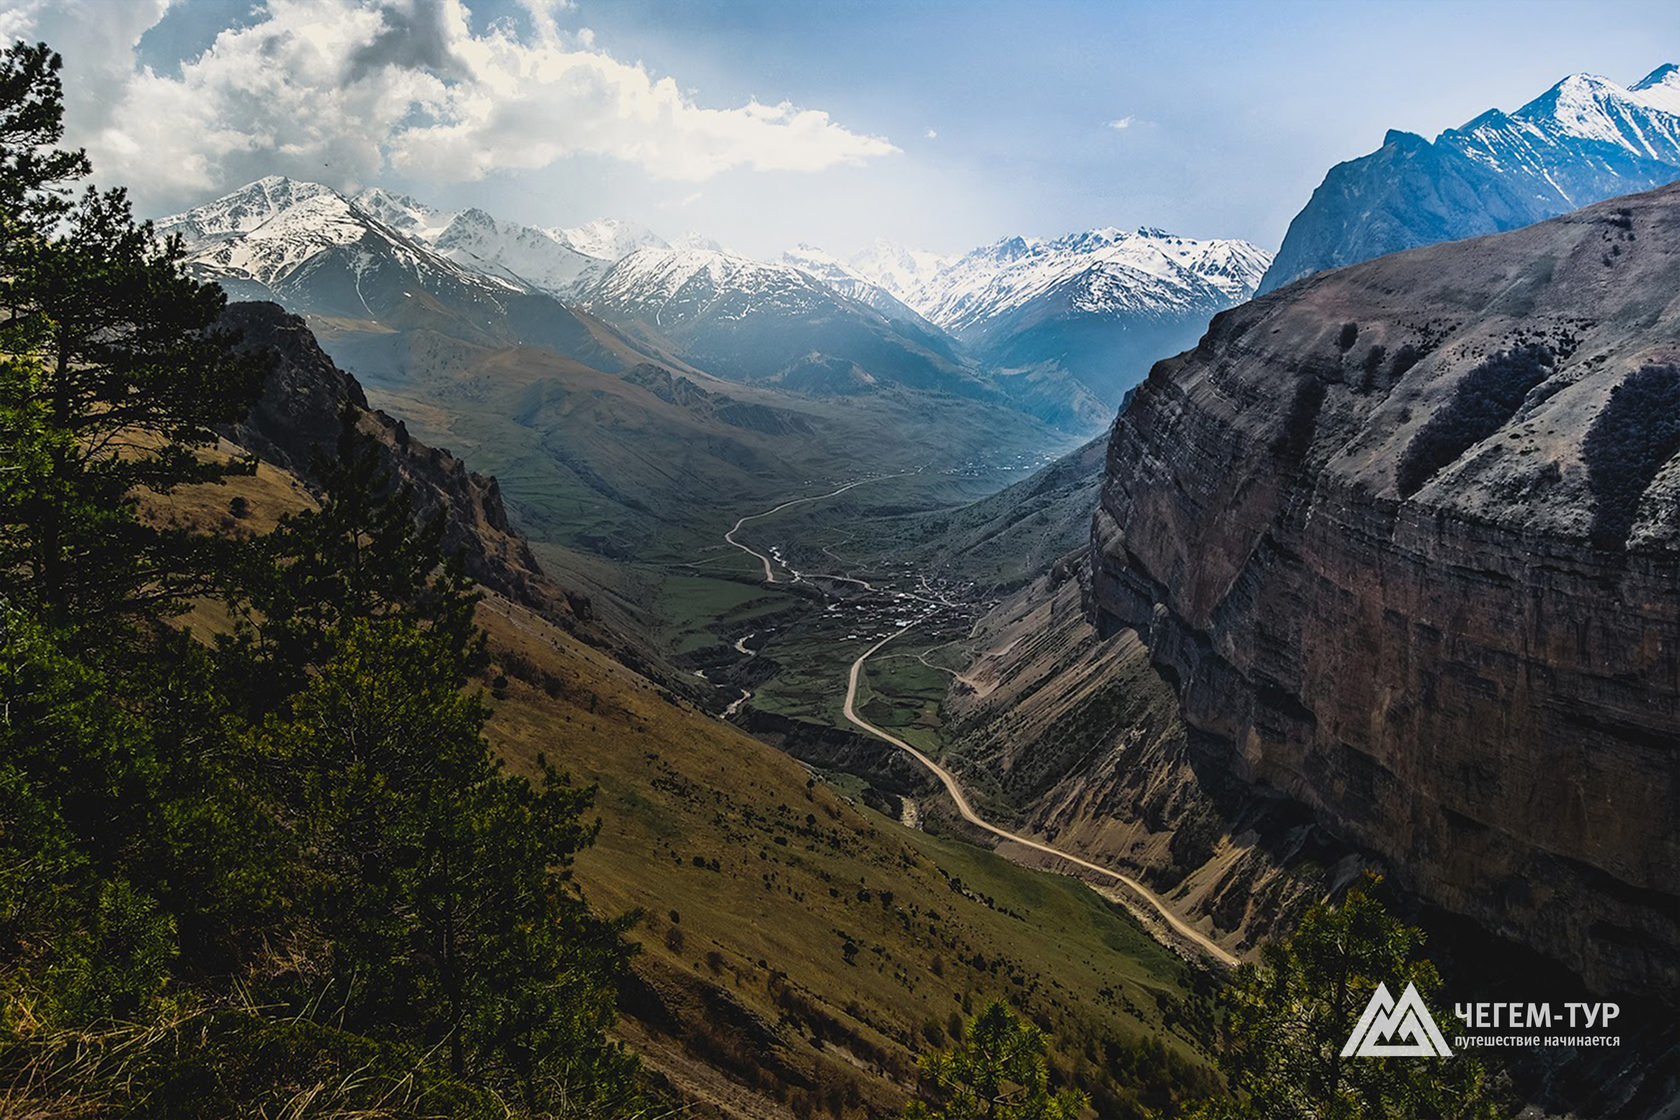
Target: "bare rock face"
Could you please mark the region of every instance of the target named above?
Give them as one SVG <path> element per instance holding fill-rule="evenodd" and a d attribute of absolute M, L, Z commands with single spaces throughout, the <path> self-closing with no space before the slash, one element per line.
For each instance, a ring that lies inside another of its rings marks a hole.
<path fill-rule="evenodd" d="M 1180 695 L 1186 722 L 1223 750 L 1223 764 L 1239 779 L 1298 800 L 1333 834 L 1384 859 L 1403 887 L 1558 960 L 1600 989 L 1680 993 L 1680 185 L 1610 201 L 1513 233 L 1420 249 L 1314 277 L 1217 317 L 1196 350 L 1158 364 L 1114 429 L 1091 547 L 1093 613 L 1102 634 L 1133 626 Z"/>
<path fill-rule="evenodd" d="M 945 709 L 952 761 L 990 814 L 1079 856 L 1141 876 L 1185 919 L 1237 956 L 1247 955 L 1298 921 L 1307 906 L 1345 888 L 1368 864 L 1331 842 L 1298 803 L 1229 780 L 1180 717 L 1177 701 L 1132 628 L 1099 635 L 1085 608 L 1089 595 L 1082 556 L 1074 554 L 1001 603 L 978 623 L 971 638 L 972 665 L 954 679 Z"/>

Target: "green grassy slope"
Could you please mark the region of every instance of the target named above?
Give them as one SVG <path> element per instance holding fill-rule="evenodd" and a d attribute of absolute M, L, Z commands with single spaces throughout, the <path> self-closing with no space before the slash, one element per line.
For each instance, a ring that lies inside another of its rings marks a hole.
<path fill-rule="evenodd" d="M 1195 1039 L 1200 1028 L 1189 967 L 1150 939 L 1130 917 L 1075 881 L 1020 868 L 984 850 L 926 835 L 858 807 L 784 755 L 700 712 L 671 703 L 647 682 L 518 609 L 492 603 L 484 612 L 499 666 L 511 679 L 491 726 L 492 738 L 517 768 L 543 750 L 579 778 L 600 784 L 601 840 L 578 866 L 590 899 L 609 910 L 640 909 L 646 915 L 635 936 L 644 944 L 631 1033 L 656 1065 L 680 1079 L 697 1064 L 726 1071 L 737 1088 L 754 1089 L 759 1105 L 733 1107 L 750 1115 L 836 1091 L 862 1114 L 890 1114 L 913 1083 L 913 1056 L 948 1035 L 952 1017 L 992 996 L 1004 996 L 1056 1036 L 1056 1067 L 1107 1102 L 1103 1115 L 1127 1115 L 1134 1101 L 1210 1084 Z M 723 1108 L 730 1094 L 713 1084 L 710 1095 Z"/>
<path fill-rule="evenodd" d="M 642 912 L 633 936 L 644 947 L 623 997 L 622 1034 L 654 1071 L 703 1115 L 782 1117 L 825 1109 L 839 1118 L 896 1116 L 914 1087 L 916 1055 L 944 1043 L 965 1012 L 1001 996 L 1053 1034 L 1057 1075 L 1092 1092 L 1105 1116 L 1127 1116 L 1216 1087 L 1202 1045 L 1209 1027 L 1197 972 L 1149 937 L 1132 918 L 1076 881 L 1018 867 L 982 849 L 927 835 L 868 810 L 782 753 L 703 712 L 526 609 L 491 595 L 480 609 L 493 663 L 484 676 L 496 710 L 486 734 L 514 772 L 533 773 L 539 752 L 599 791 L 600 840 L 578 860 L 577 876 L 592 904 L 607 913 Z M 288 474 L 265 467 L 257 475 L 214 488 L 188 487 L 148 504 L 147 517 L 199 531 L 225 531 L 230 500 L 244 496 L 250 509 L 239 525 L 261 528 L 311 500 Z M 206 603 L 183 622 L 211 634 L 227 624 L 214 603 Z M 743 611 L 764 606 L 756 589 L 735 583 Z"/>
<path fill-rule="evenodd" d="M 499 478 L 522 527 L 535 539 L 620 558 L 685 560 L 738 516 L 826 483 L 830 486 L 871 473 L 921 470 L 936 478 L 959 468 L 986 467 L 1065 446 L 1069 438 L 1012 409 L 951 396 L 889 388 L 863 397 L 828 398 L 733 384 L 676 366 L 677 391 L 637 370 L 610 374 L 537 347 L 486 347 L 418 329 L 398 336 L 376 334 L 361 324 L 315 323 L 325 349 L 362 381 L 374 403 L 403 418 L 421 440 L 451 449 Z"/>

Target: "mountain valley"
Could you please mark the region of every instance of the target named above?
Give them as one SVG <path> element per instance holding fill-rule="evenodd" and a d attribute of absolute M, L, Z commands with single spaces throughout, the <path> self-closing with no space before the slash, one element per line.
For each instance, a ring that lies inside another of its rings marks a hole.
<path fill-rule="evenodd" d="M 1619 6 L 1248 5 L 578 5 L 562 0 L 257 0 L 244 4 L 0 0 L 0 698 L 0 1118 L 97 1120 L 1680 1120 L 1680 132 L 1680 66 L 1639 74 L 1674 19 L 1657 0 Z"/>
<path fill-rule="evenodd" d="M 506 529 L 495 484 L 407 435 L 402 423 L 367 408 L 359 387 L 314 346 L 300 320 L 269 304 L 241 304 L 229 310 L 251 345 L 277 349 L 283 362 L 259 409 L 227 434 L 264 457 L 256 476 L 224 486 L 188 487 L 148 502 L 146 516 L 180 528 L 215 532 L 234 508 L 248 532 L 314 506 L 316 455 L 346 413 L 376 440 L 385 464 L 422 494 L 420 509 L 444 514 L 488 595 L 477 609 L 492 659 L 480 682 L 496 696 L 487 737 L 513 772 L 536 777 L 541 756 L 561 759 L 576 779 L 596 786 L 601 838 L 575 871 L 590 901 L 610 913 L 639 912 L 636 971 L 625 980 L 621 1031 L 666 1091 L 707 1116 L 767 1116 L 818 1108 L 897 1112 L 912 1085 L 914 1057 L 940 1041 L 975 1003 L 1003 994 L 1071 1043 L 1055 1053 L 1059 1070 L 1119 1115 L 1212 1091 L 1216 1082 L 1203 1053 L 1201 980 L 1119 908 L 1060 876 L 1024 869 L 979 849 L 908 827 L 863 806 L 845 775 L 817 773 L 712 716 L 662 683 L 673 670 L 644 662 L 598 619 L 588 599 L 542 575 L 518 533 Z M 184 624 L 204 637 L 226 632 L 227 618 L 207 601 L 187 615 Z"/>
<path fill-rule="evenodd" d="M 1642 1008 L 1675 986 L 1673 783 L 1664 737 L 1680 722 L 1671 694 L 1674 434 L 1659 421 L 1673 397 L 1673 191 L 1624 198 L 1534 226 L 1551 201 L 1505 207 L 1514 234 L 1392 256 L 1252 297 L 1310 256 L 1295 228 L 1277 260 L 1250 243 L 1106 229 L 937 256 L 881 244 L 847 261 L 806 245 L 766 262 L 620 225 L 541 230 L 369 189 L 354 196 L 269 178 L 159 226 L 186 238 L 194 273 L 305 315 L 324 349 L 400 422 L 386 438 L 444 446 L 485 473 L 472 535 L 499 541 L 474 575 L 503 596 L 484 608 L 504 681 L 492 741 L 518 767 L 547 739 L 603 791 L 603 845 L 580 866 L 592 899 L 647 911 L 627 1038 L 682 1094 L 726 1115 L 782 1115 L 769 1103 L 853 1093 L 838 1106 L 880 1115 L 901 1105 L 919 1032 L 987 987 L 978 946 L 1014 944 L 1007 979 L 1062 1032 L 1097 1032 L 1164 1049 L 1184 1083 L 1209 1092 L 1201 962 L 1254 960 L 1319 904 L 1382 872 L 1436 937 L 1448 968 L 1515 945 L 1549 975 Z M 1587 1059 L 1509 1066 L 1520 1096 L 1550 1109 L 1648 1106 L 1662 1091 L 1669 1034 L 1647 1026 L 1630 1043 L 1651 1069 L 1578 1091 L 1557 1088 L 1604 1072 Z M 1568 148 L 1565 104 L 1642 105 L 1660 121 L 1670 70 L 1621 95 L 1572 79 L 1518 114 L 1465 127 L 1492 151 L 1498 129 Z M 942 936 L 938 966 L 916 956 L 938 886 L 1024 927 Z M 1091 969 L 1086 937 L 1128 946 L 1110 965 L 1145 987 L 1094 1005 L 1063 994 L 1058 968 Z M 1668 174 L 1655 147 L 1569 189 L 1610 192 Z M 1065 1074 L 1129 1113 L 1137 1101 L 1088 1054 Z M 1357 171 L 1403 194 L 1425 160 L 1365 162 Z M 918 1004 L 895 990 L 928 969 L 947 980 Z M 776 844 L 810 857 L 751 874 Z M 795 930 L 757 892 L 798 902 Z M 763 811 L 792 805 L 793 835 Z M 843 970 L 812 952 L 829 938 Z"/>
<path fill-rule="evenodd" d="M 1111 434 L 1014 487 L 963 510 L 873 517 L 839 497 L 782 513 L 747 536 L 789 571 L 819 570 L 911 592 L 917 571 L 961 572 L 967 611 L 939 611 L 902 600 L 871 616 L 841 586 L 824 589 L 836 618 L 811 624 L 739 615 L 751 728 L 805 760 L 863 774 L 873 801 L 902 813 L 908 801 L 925 827 L 963 828 L 928 778 L 893 754 L 799 725 L 841 726 L 832 684 L 850 656 L 899 633 L 868 660 L 861 712 L 953 770 L 987 817 L 1108 866 L 1136 869 L 1184 915 L 1236 953 L 1263 943 L 1315 899 L 1375 866 L 1395 877 L 1434 917 L 1447 958 L 1473 962 L 1538 951 L 1528 981 L 1616 992 L 1649 1018 L 1674 985 L 1673 782 L 1674 518 L 1669 488 L 1680 445 L 1674 426 L 1673 254 L 1680 191 L 1625 197 L 1504 236 L 1407 253 L 1317 279 L 1219 316 L 1198 348 L 1159 364 Z M 1641 1042 L 1645 1076 L 1527 1064 L 1517 1076 L 1556 1109 L 1548 1084 L 1594 1082 L 1588 1110 L 1652 1109 L 1673 1074 L 1669 1036 L 1656 1027 Z M 815 660 L 832 644 L 827 669 L 763 684 L 764 660 Z M 1088 545 L 1080 510 L 1099 497 Z M 1357 687 L 1345 675 L 1349 662 L 1372 667 Z M 1020 569 L 996 560 L 1037 555 Z"/>

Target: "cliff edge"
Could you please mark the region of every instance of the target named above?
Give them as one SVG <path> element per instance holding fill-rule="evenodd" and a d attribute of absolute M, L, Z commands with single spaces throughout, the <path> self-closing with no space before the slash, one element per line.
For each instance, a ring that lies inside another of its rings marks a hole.
<path fill-rule="evenodd" d="M 1558 960 L 1600 989 L 1680 992 L 1680 184 L 1610 201 L 1507 234 L 1419 249 L 1318 276 L 1218 316 L 1195 350 L 1157 364 L 1113 430 L 1091 548 L 1091 609 L 1102 633 L 1134 626 L 1180 695 L 1187 723 L 1220 744 L 1236 777 L 1298 799 L 1333 834 L 1384 859 L 1404 888 Z"/>

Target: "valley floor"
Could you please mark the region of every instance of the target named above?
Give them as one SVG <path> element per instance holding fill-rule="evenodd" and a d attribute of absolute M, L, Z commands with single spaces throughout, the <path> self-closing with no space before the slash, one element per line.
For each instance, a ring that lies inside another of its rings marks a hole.
<path fill-rule="evenodd" d="M 959 819 L 977 828 L 987 841 L 1000 841 L 998 853 L 1106 885 L 1163 943 L 1222 966 L 1234 966 L 1239 959 L 1195 927 L 1166 900 L 1132 876 L 998 825 L 978 811 L 954 774 L 933 757 L 940 752 L 939 695 L 957 670 L 930 662 L 929 655 L 971 634 L 973 620 L 992 603 L 978 597 L 973 582 L 933 576 L 879 560 L 866 566 L 850 563 L 826 544 L 812 550 L 799 530 L 813 523 L 824 537 L 854 521 L 847 513 L 820 515 L 825 504 L 857 487 L 906 477 L 902 474 L 855 480 L 823 493 L 790 498 L 736 520 L 722 540 L 762 567 L 763 583 L 816 592 L 808 610 L 779 626 L 765 622 L 729 643 L 740 659 L 734 668 L 753 675 L 761 654 L 767 664 L 786 660 L 798 677 L 791 687 L 783 672 L 757 684 L 756 690 L 739 684 L 740 695 L 724 708 L 724 718 L 738 717 L 747 706 L 777 705 L 781 713 L 841 726 L 849 724 L 905 753 L 936 779 Z M 907 722 L 890 704 L 875 716 L 901 732 L 885 730 L 860 712 L 860 692 L 879 709 L 878 694 L 868 688 L 865 664 L 889 644 L 915 630 L 959 637 L 914 653 L 915 666 L 899 666 L 886 676 L 920 675 L 923 695 L 934 694 Z M 800 506 L 807 516 L 803 525 L 765 524 Z M 727 612 L 717 619 L 700 621 L 727 636 L 736 625 Z M 795 568 L 793 562 L 812 563 L 820 556 L 828 568 L 843 567 L 848 574 Z M 916 798 L 902 797 L 900 813 L 913 819 L 921 813 Z M 714 668 L 697 671 L 721 687 L 726 675 Z M 845 685 L 836 723 L 832 704 L 843 679 Z M 866 641 L 873 641 L 846 666 L 845 657 Z M 901 736 L 919 733 L 926 752 Z"/>

